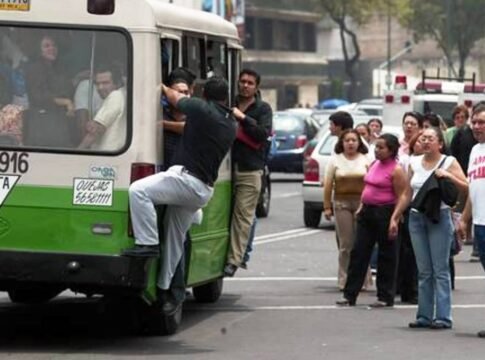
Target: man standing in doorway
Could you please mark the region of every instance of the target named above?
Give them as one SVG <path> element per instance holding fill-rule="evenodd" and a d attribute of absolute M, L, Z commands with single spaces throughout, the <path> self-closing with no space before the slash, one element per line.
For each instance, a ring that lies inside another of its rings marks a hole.
<path fill-rule="evenodd" d="M 238 90 L 236 105 L 233 109 L 233 114 L 238 122 L 237 136 L 232 150 L 234 177 L 234 207 L 231 224 L 230 246 L 224 272 L 224 276 L 233 276 L 239 267 L 246 268 L 243 258 L 245 254 L 261 188 L 261 179 L 266 157 L 266 142 L 272 131 L 272 111 L 270 105 L 260 99 L 258 91 L 261 79 L 258 73 L 249 69 L 243 69 L 239 75 Z"/>

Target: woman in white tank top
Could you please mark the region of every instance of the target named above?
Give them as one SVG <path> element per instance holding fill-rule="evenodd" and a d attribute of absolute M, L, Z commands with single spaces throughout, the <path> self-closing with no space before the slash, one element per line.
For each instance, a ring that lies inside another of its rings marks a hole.
<path fill-rule="evenodd" d="M 442 202 L 441 206 L 439 222 L 435 223 L 428 219 L 426 215 L 411 208 L 409 222 L 409 230 L 418 268 L 419 283 L 418 288 L 418 308 L 415 322 L 408 324 L 412 328 L 430 327 L 436 329 L 448 329 L 452 328 L 451 305 L 451 288 L 450 273 L 448 264 L 451 246 L 454 234 L 454 229 L 451 217 L 451 209 Z M 450 179 L 460 190 L 466 191 L 468 187 L 467 179 L 456 159 L 450 156 L 445 159 L 443 165 L 438 168 L 445 156 L 441 153 L 445 143 L 441 130 L 436 128 L 429 128 L 424 131 L 420 139 L 423 147 L 423 155 L 412 158 L 409 169 L 410 182 L 414 198 L 429 176 L 445 177 Z"/>

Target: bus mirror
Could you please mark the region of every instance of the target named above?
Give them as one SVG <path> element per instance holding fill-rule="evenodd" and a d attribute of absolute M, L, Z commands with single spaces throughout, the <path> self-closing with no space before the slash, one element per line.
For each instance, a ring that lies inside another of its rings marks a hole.
<path fill-rule="evenodd" d="M 109 15 L 114 13 L 115 7 L 115 0 L 88 0 L 87 7 L 87 9 L 90 14 L 103 15 Z"/>

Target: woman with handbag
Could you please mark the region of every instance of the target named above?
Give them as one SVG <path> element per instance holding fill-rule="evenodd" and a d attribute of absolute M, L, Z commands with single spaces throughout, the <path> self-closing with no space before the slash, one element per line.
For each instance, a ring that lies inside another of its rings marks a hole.
<path fill-rule="evenodd" d="M 424 131 L 420 139 L 423 151 L 423 155 L 410 158 L 409 175 L 413 198 L 409 218 L 409 230 L 418 268 L 418 307 L 416 320 L 410 323 L 408 327 L 415 328 L 450 329 L 452 327 L 451 306 L 451 287 L 449 263 L 450 250 L 454 235 L 454 228 L 451 217 L 450 200 L 441 187 L 443 183 L 449 189 L 455 187 L 461 191 L 467 191 L 468 185 L 466 177 L 456 159 L 442 154 L 445 143 L 442 131 L 438 128 L 429 128 Z"/>

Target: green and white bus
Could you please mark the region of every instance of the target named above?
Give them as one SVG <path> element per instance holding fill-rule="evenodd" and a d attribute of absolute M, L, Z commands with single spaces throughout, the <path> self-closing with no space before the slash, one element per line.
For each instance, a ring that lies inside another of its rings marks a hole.
<path fill-rule="evenodd" d="M 214 72 L 228 78 L 232 98 L 239 70 L 241 46 L 236 27 L 218 16 L 151 0 L 0 0 L 0 291 L 7 291 L 12 302 L 31 303 L 47 301 L 67 289 L 86 295 L 101 295 L 137 299 L 132 305 L 147 331 L 154 333 L 173 333 L 181 320 L 181 312 L 169 318 L 162 315 L 156 297 L 157 260 L 143 260 L 120 256 L 123 250 L 134 245 L 129 216 L 128 187 L 135 180 L 158 171 L 163 164 L 162 131 L 157 123 L 162 111 L 159 85 L 173 68 L 184 65 L 196 74 L 200 83 Z M 228 243 L 231 206 L 231 171 L 229 154 L 221 166 L 213 198 L 205 209 L 202 224 L 193 226 L 186 270 L 187 286 L 192 288 L 196 301 L 215 302 L 222 292 L 222 274 Z M 117 141 L 110 146 L 80 150 L 78 146 L 83 136 L 85 119 L 92 117 L 102 104 L 94 84 L 95 70 L 103 63 L 116 67 L 121 75 L 120 85 L 125 97 L 124 125 L 117 133 Z"/>

